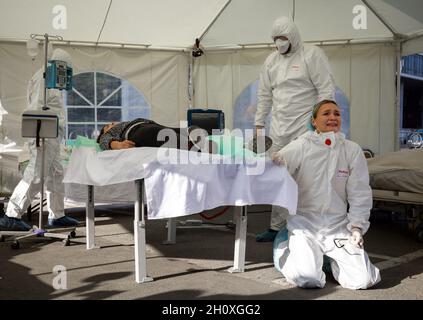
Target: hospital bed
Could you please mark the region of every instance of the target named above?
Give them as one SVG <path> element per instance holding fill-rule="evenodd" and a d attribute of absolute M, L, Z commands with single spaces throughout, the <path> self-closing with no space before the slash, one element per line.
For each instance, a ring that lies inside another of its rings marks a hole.
<path fill-rule="evenodd" d="M 22 156 L 20 150 L 10 151 L 0 152 L 0 194 L 4 196 L 11 195 L 15 187 L 22 177 L 20 167 L 20 162 L 22 162 Z"/>
<path fill-rule="evenodd" d="M 82 147 L 73 151 L 66 171 L 64 182 L 86 186 L 87 197 L 86 208 L 86 249 L 95 249 L 94 198 L 96 187 L 125 183 L 131 183 L 136 185 L 136 198 L 134 205 L 135 280 L 138 284 L 153 280 L 147 275 L 146 254 L 146 241 L 145 237 L 146 223 L 144 211 L 146 206 L 148 219 L 171 219 L 168 228 L 168 239 L 172 240 L 170 235 L 175 231 L 175 218 L 193 214 L 224 205 L 238 206 L 235 216 L 236 229 L 233 267 L 230 272 L 244 272 L 247 220 L 247 205 L 260 204 L 268 204 L 286 207 L 291 214 L 295 214 L 297 203 L 297 185 L 285 168 L 276 166 L 269 160 L 262 158 L 246 161 L 238 161 L 226 156 L 198 153 L 190 151 L 162 148 L 137 148 L 97 152 L 94 148 Z"/>
<path fill-rule="evenodd" d="M 423 149 L 409 149 L 401 151 L 389 153 L 385 155 L 368 159 L 368 164 L 370 179 L 370 183 L 373 192 L 374 208 L 386 209 L 392 211 L 400 211 L 405 217 L 408 223 L 408 227 L 414 234 L 419 241 L 423 241 Z"/>
<path fill-rule="evenodd" d="M 18 183 L 22 177 L 21 172 L 19 165 L 20 158 L 18 150 L 14 151 L 0 152 L 0 214 L 4 208 L 3 208 L 8 199 L 11 195 L 15 187 Z"/>

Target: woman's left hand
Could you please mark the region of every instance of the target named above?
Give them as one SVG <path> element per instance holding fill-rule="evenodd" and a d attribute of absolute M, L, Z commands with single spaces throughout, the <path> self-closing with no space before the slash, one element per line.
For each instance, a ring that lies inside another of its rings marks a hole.
<path fill-rule="evenodd" d="M 272 161 L 277 165 L 281 166 L 285 166 L 286 165 L 285 161 L 283 157 L 279 152 L 276 152 L 271 155 L 271 157 Z"/>
<path fill-rule="evenodd" d="M 363 248 L 364 241 L 361 229 L 357 228 L 352 228 L 351 234 L 349 239 L 350 243 L 358 247 L 359 248 Z"/>

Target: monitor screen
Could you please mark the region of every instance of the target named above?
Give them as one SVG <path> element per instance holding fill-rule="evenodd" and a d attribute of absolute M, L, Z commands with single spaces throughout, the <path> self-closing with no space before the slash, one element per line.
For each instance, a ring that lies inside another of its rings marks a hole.
<path fill-rule="evenodd" d="M 224 115 L 222 111 L 218 110 L 212 110 L 192 109 L 188 111 L 188 125 L 194 125 L 206 130 L 209 135 L 213 134 L 213 129 L 220 130 L 224 129 Z M 214 132 L 214 134 L 221 134 L 220 133 Z"/>
<path fill-rule="evenodd" d="M 210 136 L 212 133 L 212 129 L 218 129 L 219 127 L 219 114 L 217 113 L 196 113 L 192 114 L 192 124 L 206 130 L 209 134 Z"/>

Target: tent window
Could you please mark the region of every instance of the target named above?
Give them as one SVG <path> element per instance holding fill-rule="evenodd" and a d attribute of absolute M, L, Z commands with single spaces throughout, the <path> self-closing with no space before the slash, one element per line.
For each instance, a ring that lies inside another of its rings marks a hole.
<path fill-rule="evenodd" d="M 403 109 L 402 128 L 407 129 L 423 129 L 423 81 L 421 80 L 402 77 L 403 87 Z"/>
<path fill-rule="evenodd" d="M 403 57 L 402 62 L 403 65 L 401 75 L 401 121 L 400 123 L 401 127 L 399 131 L 400 148 L 410 148 L 408 141 L 412 138 L 415 133 L 423 134 L 423 54 L 416 54 Z"/>
<path fill-rule="evenodd" d="M 257 95 L 259 80 L 256 80 L 248 85 L 240 94 L 235 101 L 233 119 L 233 129 L 241 129 L 244 133 L 246 139 L 250 138 L 248 134 L 252 135 L 252 130 L 254 127 L 255 114 L 256 114 L 258 99 Z M 269 115 L 266 122 L 266 134 L 269 134 L 271 116 Z M 251 131 L 244 131 L 249 129 Z"/>
<path fill-rule="evenodd" d="M 91 138 L 95 138 L 103 125 L 112 122 L 128 121 L 137 118 L 150 118 L 150 105 L 142 94 L 127 81 L 105 73 L 95 72 L 79 73 L 73 77 L 73 86 L 72 90 L 68 92 L 65 99 L 67 124 L 66 129 L 66 136 L 68 140 L 74 140 L 79 135 Z"/>
<path fill-rule="evenodd" d="M 247 86 L 236 99 L 234 107 L 233 126 L 234 129 L 238 128 L 245 132 L 244 130 L 254 128 L 254 121 L 257 108 L 258 99 L 257 96 L 259 81 L 258 79 Z M 348 139 L 350 135 L 350 104 L 345 94 L 336 86 L 335 99 L 341 109 L 342 119 L 342 131 Z M 266 134 L 269 135 L 271 115 L 269 113 L 266 123 Z M 247 135 L 246 138 L 250 138 Z"/>

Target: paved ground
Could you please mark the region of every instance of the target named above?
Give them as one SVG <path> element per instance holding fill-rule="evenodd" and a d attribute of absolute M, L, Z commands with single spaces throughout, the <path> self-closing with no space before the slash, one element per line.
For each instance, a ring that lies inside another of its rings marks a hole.
<path fill-rule="evenodd" d="M 381 270 L 382 282 L 372 289 L 356 291 L 341 288 L 329 274 L 325 289 L 303 290 L 287 284 L 272 265 L 272 243 L 255 243 L 254 234 L 264 229 L 269 221 L 269 212 L 254 212 L 248 214 L 248 230 L 246 260 L 246 273 L 231 274 L 226 271 L 232 266 L 234 242 L 234 231 L 227 228 L 205 228 L 177 229 L 177 245 L 162 245 L 166 236 L 165 221 L 147 221 L 147 266 L 149 274 L 156 281 L 144 284 L 136 284 L 134 280 L 134 266 L 131 206 L 123 205 L 96 208 L 96 242 L 102 248 L 86 251 L 85 246 L 85 228 L 80 226 L 77 231 L 77 237 L 69 247 L 62 246 L 61 242 L 24 242 L 20 250 L 12 250 L 8 242 L 0 243 L 0 299 L 190 299 L 228 299 L 232 300 L 247 299 L 330 299 L 423 299 L 423 245 L 417 242 L 396 224 L 384 222 L 374 223 L 365 238 L 365 246 L 372 260 Z M 66 282 L 58 283 L 57 274 L 52 271 L 56 265 L 65 266 L 67 274 Z M 70 208 L 68 215 L 84 220 L 84 210 L 80 208 Z M 229 221 L 233 215 L 226 213 L 216 223 Z M 66 285 L 66 289 L 54 289 L 53 284 Z M 195 219 L 199 216 L 190 216 L 189 219 Z"/>

